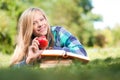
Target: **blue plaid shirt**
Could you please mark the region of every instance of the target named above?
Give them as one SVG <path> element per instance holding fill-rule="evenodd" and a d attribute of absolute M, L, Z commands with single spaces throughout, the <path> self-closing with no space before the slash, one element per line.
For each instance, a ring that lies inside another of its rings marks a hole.
<path fill-rule="evenodd" d="M 75 53 L 85 56 L 87 56 L 87 54 L 84 48 L 77 38 L 72 35 L 72 34 L 62 27 L 58 26 L 54 26 L 50 28 L 52 29 L 51 30 L 54 37 L 54 49 L 57 50 L 64 50 L 68 52 L 72 52 Z"/>

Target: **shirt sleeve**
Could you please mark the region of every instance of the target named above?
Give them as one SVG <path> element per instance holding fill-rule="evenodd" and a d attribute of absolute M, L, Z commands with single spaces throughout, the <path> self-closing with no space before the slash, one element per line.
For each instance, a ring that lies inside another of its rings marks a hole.
<path fill-rule="evenodd" d="M 62 27 L 57 27 L 56 38 L 55 36 L 56 39 L 54 49 L 60 50 L 64 50 L 68 52 L 71 52 L 79 54 L 85 56 L 87 56 L 87 54 L 84 48 L 78 39 L 65 29 Z"/>

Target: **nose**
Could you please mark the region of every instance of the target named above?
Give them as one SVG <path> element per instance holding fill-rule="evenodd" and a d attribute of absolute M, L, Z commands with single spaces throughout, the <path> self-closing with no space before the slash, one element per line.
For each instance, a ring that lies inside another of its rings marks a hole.
<path fill-rule="evenodd" d="M 42 25 L 40 21 L 38 21 L 38 27 L 41 27 Z"/>

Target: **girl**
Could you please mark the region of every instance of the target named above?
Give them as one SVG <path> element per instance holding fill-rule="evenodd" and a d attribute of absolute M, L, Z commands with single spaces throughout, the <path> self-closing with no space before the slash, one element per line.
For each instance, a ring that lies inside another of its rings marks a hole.
<path fill-rule="evenodd" d="M 41 36 L 46 36 L 46 37 L 49 42 L 49 44 L 47 48 L 45 49 L 65 50 L 63 51 L 71 52 L 82 55 L 83 56 L 87 56 L 87 54 L 85 50 L 77 38 L 75 37 L 69 32 L 62 27 L 58 26 L 50 26 L 48 22 L 47 18 L 45 14 L 41 9 L 37 8 L 30 8 L 26 10 L 25 10 L 20 17 L 18 23 L 18 35 L 16 48 L 15 48 L 13 56 L 11 62 L 11 66 L 15 64 L 19 65 L 20 66 L 26 64 L 32 63 L 33 62 L 37 59 L 39 58 L 40 60 L 40 54 L 41 54 L 43 50 L 40 50 L 38 46 L 40 45 L 38 41 L 35 39 Z"/>

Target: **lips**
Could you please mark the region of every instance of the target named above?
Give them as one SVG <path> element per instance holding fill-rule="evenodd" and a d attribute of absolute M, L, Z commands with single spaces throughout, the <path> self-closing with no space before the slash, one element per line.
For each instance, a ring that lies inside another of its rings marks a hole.
<path fill-rule="evenodd" d="M 45 26 L 41 26 L 37 31 L 41 32 L 45 31 Z"/>
<path fill-rule="evenodd" d="M 37 32 L 39 33 L 44 32 L 44 29 L 38 29 Z"/>

